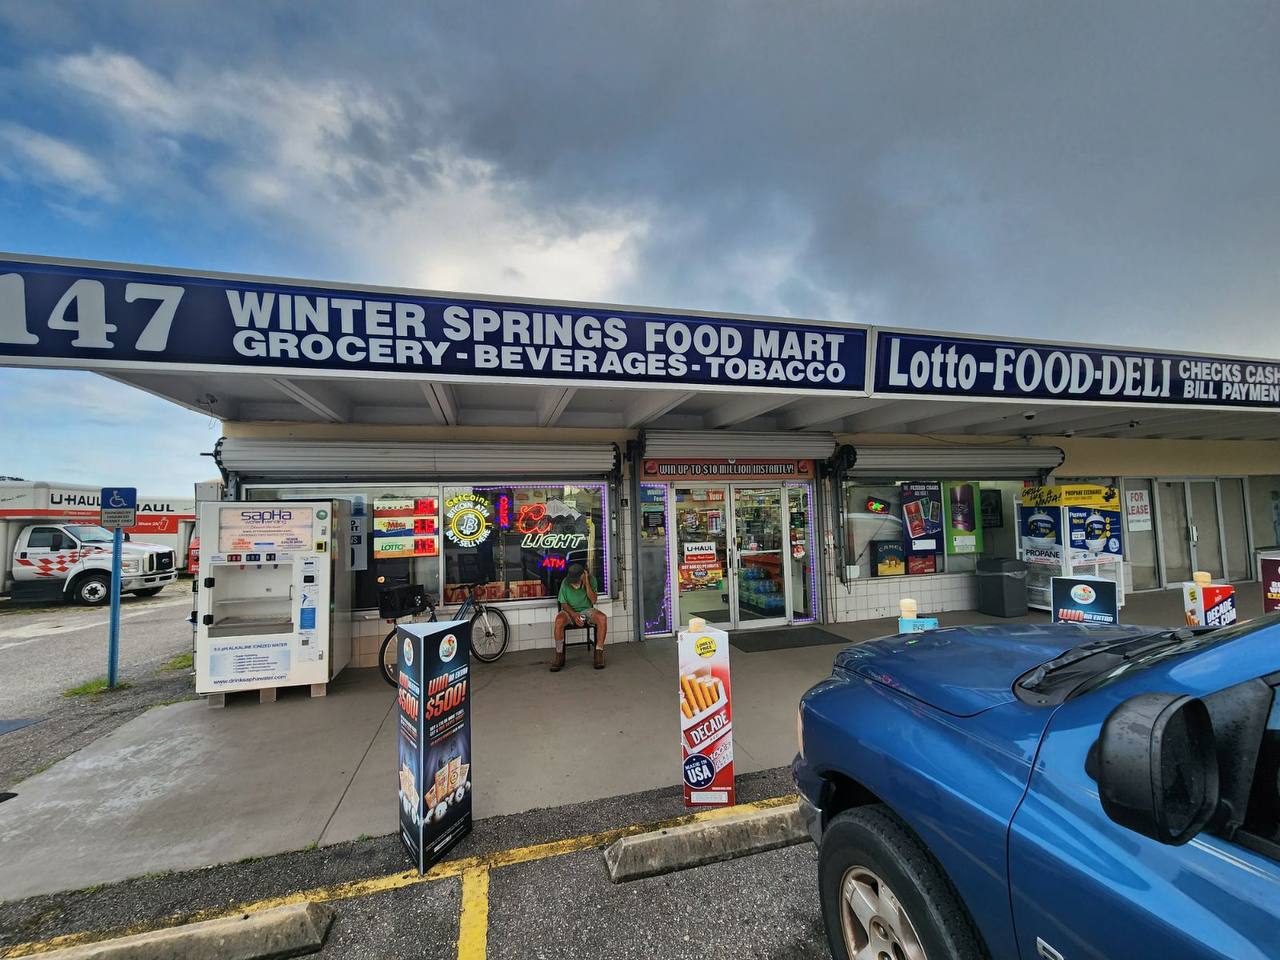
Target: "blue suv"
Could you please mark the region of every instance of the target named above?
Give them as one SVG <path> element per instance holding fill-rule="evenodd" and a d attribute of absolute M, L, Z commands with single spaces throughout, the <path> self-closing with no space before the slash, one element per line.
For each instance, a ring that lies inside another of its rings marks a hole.
<path fill-rule="evenodd" d="M 803 695 L 799 712 L 800 751 L 792 771 L 819 854 L 820 899 L 829 943 L 837 960 L 967 960 L 984 957 L 1056 960 L 1260 960 L 1280 954 L 1280 614 L 1212 632 L 1126 626 L 975 626 L 888 637 L 842 650 L 830 676 Z"/>

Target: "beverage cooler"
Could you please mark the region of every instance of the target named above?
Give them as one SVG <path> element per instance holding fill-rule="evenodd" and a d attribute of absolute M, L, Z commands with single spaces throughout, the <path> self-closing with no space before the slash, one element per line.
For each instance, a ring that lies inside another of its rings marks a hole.
<path fill-rule="evenodd" d="M 1118 606 L 1124 606 L 1123 524 L 1118 489 L 1111 487 L 1089 484 L 1069 484 L 1058 486 L 1024 488 L 1017 507 L 1019 531 L 1018 555 L 1027 565 L 1027 606 L 1052 611 L 1052 577 L 1097 577 L 1115 582 Z"/>
<path fill-rule="evenodd" d="M 202 555 L 197 590 L 195 661 L 197 694 L 209 694 L 310 684 L 313 695 L 324 693 L 324 686 L 350 662 L 349 504 L 345 501 L 211 502 L 201 504 L 198 521 Z"/>

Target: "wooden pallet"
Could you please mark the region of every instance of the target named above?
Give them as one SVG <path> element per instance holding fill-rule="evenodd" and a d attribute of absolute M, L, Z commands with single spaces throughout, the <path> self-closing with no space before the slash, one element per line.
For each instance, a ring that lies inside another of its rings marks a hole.
<path fill-rule="evenodd" d="M 233 691 L 206 695 L 207 707 L 212 708 L 224 708 L 229 698 L 236 699 L 248 699 L 256 694 L 258 699 L 259 703 L 272 703 L 276 702 L 279 690 L 300 689 L 308 690 L 312 698 L 323 697 L 327 695 L 327 683 L 275 687 L 252 690 Z"/>

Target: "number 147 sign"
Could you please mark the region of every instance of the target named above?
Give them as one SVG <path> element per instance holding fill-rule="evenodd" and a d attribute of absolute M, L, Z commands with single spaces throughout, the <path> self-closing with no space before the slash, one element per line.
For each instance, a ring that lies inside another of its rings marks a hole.
<path fill-rule="evenodd" d="M 77 335 L 71 342 L 72 347 L 109 350 L 118 346 L 111 336 L 118 333 L 118 326 L 108 321 L 106 287 L 100 280 L 83 278 L 72 281 L 43 320 L 48 330 L 71 331 Z M 132 347 L 135 351 L 160 352 L 166 349 L 174 316 L 185 291 L 185 287 L 144 282 L 126 282 L 123 291 L 123 303 L 154 302 L 154 308 Z M 27 312 L 27 293 L 24 277 L 17 273 L 0 274 L 0 344 L 35 346 L 40 343 L 41 337 L 31 329 L 32 321 Z"/>

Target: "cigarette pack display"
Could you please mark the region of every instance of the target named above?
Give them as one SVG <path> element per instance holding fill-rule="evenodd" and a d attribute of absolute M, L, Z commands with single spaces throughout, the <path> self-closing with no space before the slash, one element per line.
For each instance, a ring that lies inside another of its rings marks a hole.
<path fill-rule="evenodd" d="M 680 632 L 678 643 L 679 669 L 678 676 L 685 805 L 693 807 L 732 805 L 735 801 L 733 767 L 731 694 L 728 635 L 695 619 L 687 631 Z"/>

